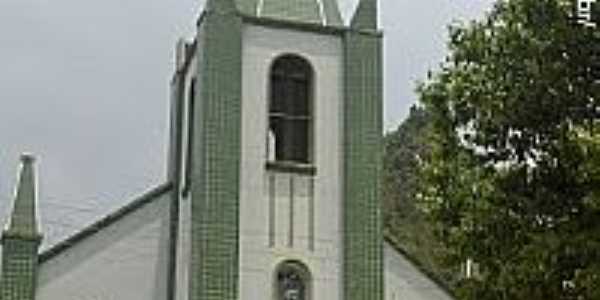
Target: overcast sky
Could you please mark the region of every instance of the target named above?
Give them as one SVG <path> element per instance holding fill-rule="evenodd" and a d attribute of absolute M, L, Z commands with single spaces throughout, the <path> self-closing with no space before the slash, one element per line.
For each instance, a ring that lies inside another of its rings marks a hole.
<path fill-rule="evenodd" d="M 52 242 L 126 203 L 134 197 L 164 181 L 167 133 L 167 118 L 168 82 L 172 74 L 173 46 L 178 37 L 192 37 L 196 19 L 202 6 L 201 0 L 164 1 L 154 0 L 0 0 L 0 216 L 7 213 L 13 193 L 19 154 L 25 151 L 39 156 L 40 205 L 44 230 L 48 241 Z M 479 17 L 491 6 L 492 0 L 382 0 L 382 23 L 385 34 L 385 129 L 394 129 L 406 115 L 408 109 L 415 101 L 414 89 L 416 80 L 422 79 L 428 70 L 436 67 L 445 55 L 446 25 L 453 20 L 467 20 Z M 348 17 L 357 0 L 339 0 L 344 16 Z"/>

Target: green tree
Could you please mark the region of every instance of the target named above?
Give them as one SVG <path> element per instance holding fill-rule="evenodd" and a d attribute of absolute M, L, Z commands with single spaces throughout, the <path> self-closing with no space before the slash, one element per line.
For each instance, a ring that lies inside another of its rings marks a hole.
<path fill-rule="evenodd" d="M 431 119 L 431 130 L 428 135 L 429 152 L 422 162 L 419 196 L 435 224 L 436 232 L 447 247 L 444 258 L 449 267 L 457 267 L 469 258 L 478 263 L 479 275 L 461 280 L 457 286 L 457 294 L 464 299 L 600 299 L 600 175 L 600 160 L 596 124 L 599 105 L 600 88 L 595 76 L 597 63 L 598 31 L 593 28 L 576 25 L 573 19 L 574 1 L 558 0 L 512 0 L 498 2 L 483 20 L 450 27 L 449 56 L 442 68 L 419 88 L 420 99 Z"/>
<path fill-rule="evenodd" d="M 416 198 L 419 185 L 419 164 L 421 157 L 427 156 L 428 149 L 426 135 L 430 121 L 429 117 L 422 107 L 412 106 L 406 119 L 401 123 L 397 129 L 386 134 L 384 140 L 384 154 L 382 194 L 384 213 L 385 230 L 388 241 L 393 243 L 395 247 L 399 248 L 407 255 L 425 272 L 445 286 L 451 284 L 455 278 L 455 270 L 446 269 L 440 264 L 439 259 L 444 248 L 434 233 L 431 222 L 423 212 Z"/>
<path fill-rule="evenodd" d="M 424 109 L 413 106 L 410 110 L 408 117 L 404 120 L 396 130 L 385 135 L 384 142 L 383 185 L 383 197 L 385 210 L 384 219 L 387 228 L 390 230 L 400 229 L 398 222 L 403 222 L 408 221 L 418 214 L 417 206 L 414 200 L 414 196 L 417 190 L 418 176 L 418 165 L 419 157 L 424 155 L 426 150 L 424 136 L 428 121 Z M 401 230 L 397 235 L 410 234 L 405 230 Z"/>
<path fill-rule="evenodd" d="M 395 131 L 389 132 L 384 139 L 383 190 L 384 223 L 388 240 L 393 240 L 394 244 L 416 260 L 425 271 L 435 273 L 438 277 L 446 279 L 449 272 L 442 272 L 436 260 L 436 251 L 440 246 L 434 235 L 429 222 L 419 208 L 415 198 L 418 186 L 419 165 L 419 157 L 425 155 L 427 149 L 425 135 L 429 121 L 424 109 L 413 105 L 408 116 Z"/>

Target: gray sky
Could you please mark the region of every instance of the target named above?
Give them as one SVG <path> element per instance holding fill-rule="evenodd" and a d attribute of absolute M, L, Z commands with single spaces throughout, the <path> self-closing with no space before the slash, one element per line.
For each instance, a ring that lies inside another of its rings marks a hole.
<path fill-rule="evenodd" d="M 25 151 L 35 153 L 39 158 L 40 203 L 45 234 L 50 243 L 126 203 L 135 196 L 163 182 L 166 152 L 168 82 L 172 73 L 173 45 L 179 36 L 191 37 L 203 1 L 193 0 L 166 1 L 152 0 L 58 0 L 1 0 L 0 8 L 0 216 L 7 213 L 13 193 L 19 154 Z M 416 80 L 423 78 L 428 70 L 436 67 L 445 55 L 446 25 L 453 20 L 467 20 L 479 16 L 490 7 L 492 0 L 382 0 L 382 26 L 385 32 L 385 128 L 390 131 L 398 125 L 415 99 L 414 90 Z M 357 0 L 339 0 L 346 19 L 354 7 Z"/>

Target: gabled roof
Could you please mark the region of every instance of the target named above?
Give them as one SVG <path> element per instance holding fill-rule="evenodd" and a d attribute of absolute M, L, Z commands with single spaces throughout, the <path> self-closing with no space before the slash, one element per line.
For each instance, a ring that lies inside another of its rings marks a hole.
<path fill-rule="evenodd" d="M 172 183 L 165 183 L 151 190 L 130 203 L 119 209 L 113 213 L 106 216 L 95 223 L 85 228 L 66 239 L 43 252 L 39 256 L 39 262 L 41 264 L 60 254 L 84 240 L 92 236 L 107 227 L 122 219 L 148 204 L 159 198 L 172 189 L 173 185 Z"/>
<path fill-rule="evenodd" d="M 328 26 L 342 26 L 343 24 L 340 12 L 338 7 L 337 0 L 237 0 L 237 6 L 239 11 L 246 15 L 262 18 L 284 20 L 297 22 L 318 24 Z"/>
<path fill-rule="evenodd" d="M 384 241 L 389 245 L 402 256 L 408 260 L 415 268 L 430 280 L 444 292 L 453 299 L 457 299 L 456 295 L 448 285 L 436 274 L 427 268 L 417 259 L 412 255 L 404 250 L 404 249 L 399 241 L 387 231 L 384 231 Z"/>

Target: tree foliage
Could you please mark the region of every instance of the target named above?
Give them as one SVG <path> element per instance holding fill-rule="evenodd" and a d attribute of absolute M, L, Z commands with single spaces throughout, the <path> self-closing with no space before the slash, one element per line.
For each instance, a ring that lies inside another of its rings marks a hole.
<path fill-rule="evenodd" d="M 426 149 L 424 135 L 428 122 L 424 109 L 413 106 L 407 118 L 400 125 L 396 130 L 389 133 L 384 137 L 383 190 L 383 195 L 385 211 L 384 220 L 387 228 L 392 229 L 396 227 L 394 223 L 409 219 L 418 212 L 414 198 L 418 184 L 418 159 L 426 153 Z"/>
<path fill-rule="evenodd" d="M 465 299 L 600 299 L 600 151 L 597 124 L 600 86 L 595 78 L 599 43 L 596 29 L 573 24 L 573 2 L 564 0 L 512 0 L 498 2 L 483 20 L 450 27 L 449 57 L 439 71 L 419 88 L 420 99 L 431 119 L 431 129 L 428 136 L 429 151 L 422 164 L 419 196 L 436 225 L 436 232 L 446 245 L 445 260 L 449 267 L 461 265 L 468 257 L 478 263 L 480 272 L 478 276 L 463 279 L 458 286 L 458 294 Z"/>
<path fill-rule="evenodd" d="M 415 197 L 418 190 L 419 176 L 419 157 L 426 156 L 428 151 L 426 135 L 429 119 L 423 108 L 413 106 L 408 116 L 397 129 L 386 134 L 384 141 L 383 194 L 384 220 L 387 237 L 393 239 L 394 245 L 402 248 L 406 254 L 410 255 L 428 273 L 447 283 L 452 281 L 455 272 L 444 268 L 437 259 L 442 254 L 438 253 L 444 250 L 434 233 L 430 222 L 420 208 Z"/>

